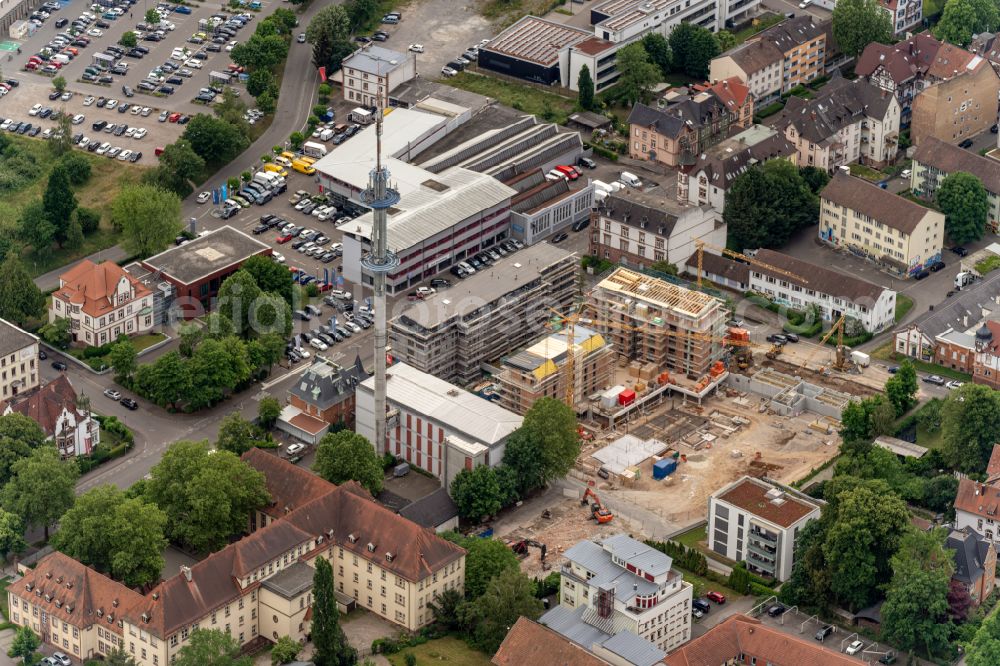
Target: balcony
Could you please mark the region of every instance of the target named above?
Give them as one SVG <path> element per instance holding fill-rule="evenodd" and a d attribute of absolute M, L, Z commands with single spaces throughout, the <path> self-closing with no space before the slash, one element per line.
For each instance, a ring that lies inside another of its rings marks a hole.
<path fill-rule="evenodd" d="M 776 563 L 776 557 L 775 553 L 771 553 L 752 542 L 747 542 L 747 548 L 748 554 L 747 559 L 756 561 L 765 566 L 774 567 Z"/>
<path fill-rule="evenodd" d="M 753 528 L 749 530 L 749 536 L 758 538 L 764 541 L 768 542 L 772 544 L 777 544 L 777 535 L 771 535 L 766 532 Z"/>

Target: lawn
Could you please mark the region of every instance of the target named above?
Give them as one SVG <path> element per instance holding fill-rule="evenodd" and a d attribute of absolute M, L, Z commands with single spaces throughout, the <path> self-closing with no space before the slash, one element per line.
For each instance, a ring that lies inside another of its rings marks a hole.
<path fill-rule="evenodd" d="M 897 294 L 895 310 L 895 322 L 901 321 L 912 308 L 914 304 L 912 298 L 902 294 Z"/>
<path fill-rule="evenodd" d="M 785 16 L 780 14 L 771 14 L 755 19 L 752 25 L 739 31 L 734 34 L 738 43 L 742 43 L 751 37 L 767 28 L 780 22 L 785 19 Z"/>
<path fill-rule="evenodd" d="M 129 339 L 138 354 L 149 347 L 166 339 L 166 335 L 162 333 L 157 332 L 148 334 L 131 337 Z M 83 353 L 86 347 L 72 347 L 66 351 L 71 355 L 89 365 L 96 370 L 100 370 L 103 366 L 107 365 L 106 356 L 96 356 L 88 358 L 84 357 Z"/>
<path fill-rule="evenodd" d="M 405 653 L 412 653 L 416 658 L 416 665 L 421 666 L 430 666 L 434 664 L 449 664 L 455 666 L 487 666 L 491 665 L 490 656 L 472 649 L 463 641 L 454 637 L 449 636 L 437 639 L 415 647 L 406 649 L 396 654 L 386 655 L 392 666 L 405 666 Z"/>
<path fill-rule="evenodd" d="M 701 526 L 675 536 L 671 540 L 680 543 L 689 548 L 700 548 L 700 544 L 707 541 L 706 525 Z"/>
<path fill-rule="evenodd" d="M 39 257 L 32 253 L 22 253 L 25 264 L 32 275 L 38 275 L 67 264 L 86 255 L 114 245 L 117 241 L 117 234 L 112 230 L 110 222 L 112 200 L 123 183 L 137 182 L 146 168 L 133 164 L 125 164 L 117 160 L 79 151 L 91 162 L 92 174 L 88 182 L 73 189 L 79 205 L 99 211 L 102 217 L 100 229 L 86 238 L 83 247 L 74 251 L 56 249 L 47 256 Z M 42 174 L 27 186 L 12 192 L 5 192 L 0 199 L 0 231 L 16 238 L 16 226 L 22 210 L 26 204 L 42 197 L 46 187 L 50 167 L 54 164 L 45 141 L 16 135 L 7 135 L 7 139 L 34 157 L 36 162 L 44 166 Z"/>
<path fill-rule="evenodd" d="M 916 370 L 928 374 L 935 374 L 948 379 L 955 379 L 960 381 L 969 382 L 973 381 L 971 375 L 949 368 L 930 363 L 910 357 L 905 358 L 911 362 Z M 896 364 L 900 363 L 904 360 L 903 356 L 899 355 L 894 352 L 894 343 L 890 341 L 875 349 L 870 352 L 870 356 L 883 361 Z"/>
<path fill-rule="evenodd" d="M 853 163 L 849 165 L 850 167 L 851 175 L 859 177 L 872 182 L 878 182 L 884 179 L 886 175 L 881 172 L 860 164 Z"/>
<path fill-rule="evenodd" d="M 453 77 L 442 79 L 441 83 L 490 97 L 503 104 L 524 112 L 538 116 L 542 120 L 564 124 L 567 118 L 575 109 L 576 105 L 575 101 L 529 85 L 518 84 L 501 79 L 468 72 L 464 72 Z"/>

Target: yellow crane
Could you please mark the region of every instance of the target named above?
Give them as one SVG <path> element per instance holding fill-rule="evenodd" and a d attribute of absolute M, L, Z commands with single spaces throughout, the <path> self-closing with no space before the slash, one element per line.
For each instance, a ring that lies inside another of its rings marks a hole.
<path fill-rule="evenodd" d="M 812 351 L 803 363 L 803 367 L 807 367 L 808 364 L 823 345 L 836 333 L 837 335 L 837 343 L 834 361 L 832 367 L 839 371 L 844 371 L 848 365 L 846 354 L 846 349 L 843 344 L 844 329 L 846 322 L 846 315 L 841 315 L 839 319 L 833 324 L 828 332 L 822 336 L 818 343 L 817 348 Z"/>
<path fill-rule="evenodd" d="M 740 253 L 728 249 L 713 245 L 702 240 L 697 240 L 695 243 L 697 250 L 697 287 L 700 289 L 702 285 L 703 265 L 703 256 L 705 247 L 719 251 L 724 255 L 765 269 L 770 272 L 782 275 L 786 277 L 795 279 L 804 284 L 808 284 L 807 280 L 801 276 Z"/>

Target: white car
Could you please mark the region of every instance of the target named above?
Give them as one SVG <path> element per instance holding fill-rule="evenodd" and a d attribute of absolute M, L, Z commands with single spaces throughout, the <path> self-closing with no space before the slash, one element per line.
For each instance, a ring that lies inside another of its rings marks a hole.
<path fill-rule="evenodd" d="M 87 31 L 87 35 L 91 36 L 92 37 L 100 37 L 104 34 L 102 30 L 95 28 L 94 28 Z"/>
<path fill-rule="evenodd" d="M 416 294 L 422 298 L 425 298 L 435 294 L 436 290 L 430 287 L 418 287 L 416 290 Z"/>
<path fill-rule="evenodd" d="M 421 44 L 410 44 L 407 50 L 417 53 L 424 53 L 424 46 Z"/>
<path fill-rule="evenodd" d="M 240 43 L 239 42 L 235 40 L 229 42 L 225 48 L 226 52 L 231 52 L 236 45 Z"/>
<path fill-rule="evenodd" d="M 77 124 L 81 124 L 85 120 L 85 116 L 82 114 L 76 114 L 72 119 L 72 124 L 77 125 Z"/>
<path fill-rule="evenodd" d="M 145 137 L 148 132 L 145 128 L 136 128 L 135 132 L 133 136 L 134 139 L 140 140 Z"/>
<path fill-rule="evenodd" d="M 960 388 L 964 385 L 964 382 L 955 380 L 951 380 L 953 381 L 948 381 L 945 385 L 947 389 L 952 390 Z"/>
<path fill-rule="evenodd" d="M 210 192 L 201 192 L 196 199 L 199 204 L 203 204 L 210 200 L 212 196 Z"/>
<path fill-rule="evenodd" d="M 286 453 L 289 455 L 294 455 L 304 450 L 305 449 L 305 445 L 301 443 L 294 443 L 287 446 Z"/>
<path fill-rule="evenodd" d="M 201 61 L 196 59 L 190 59 L 184 63 L 185 66 L 196 69 L 201 69 L 203 66 Z"/>
<path fill-rule="evenodd" d="M 132 155 L 134 151 L 127 149 L 122 151 L 118 154 L 117 159 L 120 161 L 127 161 Z"/>
<path fill-rule="evenodd" d="M 143 117 L 147 117 L 151 114 L 152 110 L 150 107 L 142 107 L 140 115 Z"/>
<path fill-rule="evenodd" d="M 53 131 L 50 127 L 41 133 L 41 138 L 43 139 L 47 139 L 51 138 Z"/>
<path fill-rule="evenodd" d="M 111 143 L 105 142 L 99 146 L 95 152 L 99 155 L 103 155 L 107 153 L 111 147 Z"/>
<path fill-rule="evenodd" d="M 85 149 L 90 145 L 91 141 L 88 137 L 83 137 L 79 143 L 78 145 L 81 149 Z"/>
<path fill-rule="evenodd" d="M 276 262 L 280 264 L 286 262 L 286 259 L 283 254 L 276 252 L 272 252 L 271 258 Z"/>
<path fill-rule="evenodd" d="M 113 110 L 117 107 L 118 103 L 119 102 L 115 99 L 111 99 L 107 101 L 105 105 L 105 109 L 109 110 Z"/>
<path fill-rule="evenodd" d="M 125 131 L 124 136 L 127 138 L 133 138 L 137 128 L 131 127 L 130 127 Z"/>
<path fill-rule="evenodd" d="M 28 111 L 29 116 L 37 116 L 42 108 L 42 104 L 36 104 L 30 108 L 29 113 Z"/>
<path fill-rule="evenodd" d="M 335 289 L 330 291 L 328 295 L 334 299 L 345 300 L 352 300 L 353 296 L 349 292 L 342 290 Z"/>
<path fill-rule="evenodd" d="M 137 116 L 141 113 L 142 109 L 141 107 L 134 105 L 130 108 L 130 112 L 132 116 Z"/>
<path fill-rule="evenodd" d="M 856 640 L 849 645 L 846 650 L 846 654 L 850 655 L 854 655 L 861 651 L 864 647 L 864 643 L 860 640 Z"/>
<path fill-rule="evenodd" d="M 442 74 L 447 77 L 452 77 L 457 75 L 459 73 L 454 69 L 445 65 L 441 70 Z"/>
<path fill-rule="evenodd" d="M 329 347 L 321 340 L 317 338 L 310 339 L 309 345 L 320 351 L 326 351 Z"/>
<path fill-rule="evenodd" d="M 363 331 L 362 327 L 352 321 L 345 321 L 343 325 L 355 333 L 359 333 Z"/>
<path fill-rule="evenodd" d="M 14 119 L 5 119 L 0 125 L 0 130 L 4 130 L 4 131 L 8 130 L 11 126 L 15 124 Z"/>
<path fill-rule="evenodd" d="M 95 98 L 93 96 L 89 96 L 84 99 L 83 104 L 85 106 L 90 106 L 95 102 Z"/>

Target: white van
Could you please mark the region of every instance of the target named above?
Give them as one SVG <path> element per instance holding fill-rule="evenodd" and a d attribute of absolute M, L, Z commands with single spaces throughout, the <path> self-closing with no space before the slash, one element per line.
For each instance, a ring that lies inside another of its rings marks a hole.
<path fill-rule="evenodd" d="M 328 128 L 321 131 L 318 138 L 322 141 L 329 141 L 334 135 L 334 131 Z"/>
<path fill-rule="evenodd" d="M 638 189 L 642 187 L 642 182 L 637 176 L 629 172 L 622 171 L 619 177 L 620 182 L 629 187 Z"/>
<path fill-rule="evenodd" d="M 604 193 L 605 196 L 613 191 L 612 190 L 611 186 L 604 182 L 599 180 L 593 180 L 592 184 L 595 190 L 595 193 L 599 191 Z"/>

